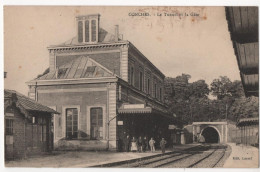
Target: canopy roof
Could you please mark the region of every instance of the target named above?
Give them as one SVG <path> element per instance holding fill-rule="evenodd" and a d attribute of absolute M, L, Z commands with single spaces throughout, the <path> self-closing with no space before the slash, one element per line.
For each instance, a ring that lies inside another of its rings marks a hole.
<path fill-rule="evenodd" d="M 226 16 L 231 37 L 231 38 L 237 59 L 238 65 L 240 72 L 242 82 L 246 96 L 259 96 L 259 71 L 258 73 L 259 67 L 259 55 L 258 26 L 258 7 L 226 7 Z"/>
<path fill-rule="evenodd" d="M 136 114 L 140 115 L 145 114 L 158 114 L 165 117 L 173 119 L 177 119 L 175 117 L 170 115 L 167 110 L 158 108 L 157 107 L 153 107 L 147 106 L 144 104 L 124 104 L 118 109 L 118 113 L 121 114 L 128 114 L 126 115 Z"/>
<path fill-rule="evenodd" d="M 143 114 L 152 113 L 152 108 L 150 107 L 147 107 L 143 108 L 138 108 L 124 109 L 122 108 L 118 109 L 118 113 L 121 114 L 128 114 L 126 113 L 133 114 L 137 113 L 139 114 Z"/>
<path fill-rule="evenodd" d="M 9 90 L 5 89 L 4 92 L 4 98 L 6 99 L 10 99 L 14 102 L 15 102 L 18 108 L 20 108 L 23 113 L 28 114 L 28 112 L 34 112 L 36 111 L 41 112 L 45 112 L 53 114 L 59 114 L 59 113 L 50 108 L 39 103 L 17 92 L 13 90 Z M 8 105 L 5 101 L 5 109 Z"/>
<path fill-rule="evenodd" d="M 255 125 L 259 125 L 259 118 L 257 117 L 255 118 L 243 118 L 238 121 L 237 126 L 242 126 Z"/>

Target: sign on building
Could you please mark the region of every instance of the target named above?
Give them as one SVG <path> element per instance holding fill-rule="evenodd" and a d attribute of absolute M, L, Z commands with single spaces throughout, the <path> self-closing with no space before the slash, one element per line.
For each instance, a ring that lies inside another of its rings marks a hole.
<path fill-rule="evenodd" d="M 168 129 L 171 130 L 178 128 L 174 125 L 169 125 Z"/>

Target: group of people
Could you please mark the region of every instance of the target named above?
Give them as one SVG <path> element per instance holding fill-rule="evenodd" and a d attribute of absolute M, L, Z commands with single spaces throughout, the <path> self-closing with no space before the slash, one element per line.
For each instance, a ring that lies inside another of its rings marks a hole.
<path fill-rule="evenodd" d="M 131 139 L 129 135 L 127 135 L 124 141 L 124 143 L 125 151 L 127 152 L 131 151 L 132 152 L 146 152 L 148 150 L 148 146 L 150 147 L 150 151 L 153 152 L 155 152 L 155 145 L 156 141 L 155 141 L 152 136 L 149 141 L 148 138 L 146 136 L 142 137 L 141 136 L 137 139 L 134 137 Z M 160 146 L 163 154 L 164 152 L 165 154 L 165 146 L 167 143 L 167 142 L 163 137 L 161 141 L 160 142 Z"/>

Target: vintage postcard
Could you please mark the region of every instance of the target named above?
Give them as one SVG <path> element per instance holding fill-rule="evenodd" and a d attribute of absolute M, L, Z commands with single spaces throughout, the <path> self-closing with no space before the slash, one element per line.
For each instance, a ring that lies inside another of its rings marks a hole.
<path fill-rule="evenodd" d="M 259 6 L 215 7 L 129 6 L 4 6 L 4 142 L 4 153 L 5 167 L 27 167 L 80 168 L 88 167 L 139 168 L 258 168 L 259 154 L 259 32 Z"/>

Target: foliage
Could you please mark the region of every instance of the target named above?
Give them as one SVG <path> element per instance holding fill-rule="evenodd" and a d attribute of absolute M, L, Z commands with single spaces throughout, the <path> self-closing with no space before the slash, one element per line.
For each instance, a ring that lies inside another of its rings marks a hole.
<path fill-rule="evenodd" d="M 222 100 L 226 98 L 226 99 L 231 97 L 234 98 L 238 98 L 242 96 L 243 94 L 243 90 L 242 85 L 240 81 L 237 81 L 231 82 L 229 78 L 225 76 L 221 76 L 217 79 L 214 79 L 210 85 L 211 85 L 211 89 L 212 95 L 217 97 L 217 99 Z"/>
<path fill-rule="evenodd" d="M 259 107 L 259 99 L 257 97 L 253 97 L 253 96 L 251 97 L 241 97 L 235 100 L 235 101 L 231 107 L 229 111 L 230 117 L 230 119 L 234 120 L 234 121 L 239 119 L 241 118 L 258 117 Z"/>
<path fill-rule="evenodd" d="M 165 98 L 166 102 L 169 106 L 169 111 L 188 123 L 191 123 L 195 121 L 219 121 L 228 119 L 234 121 L 242 117 L 258 116 L 258 98 L 254 97 L 247 98 L 245 97 L 241 81 L 231 81 L 228 77 L 224 76 L 220 76 L 219 78 L 213 80 L 210 86 L 204 80 L 200 80 L 190 83 L 189 80 L 191 76 L 187 74 L 183 74 L 174 78 L 167 77 L 165 81 Z M 210 98 L 209 94 L 210 95 L 217 98 L 215 99 Z"/>
<path fill-rule="evenodd" d="M 187 74 L 183 74 L 180 76 L 175 77 L 177 78 L 166 78 L 165 93 L 166 91 L 166 102 L 169 106 L 169 108 L 170 112 L 176 114 L 176 116 L 181 118 L 183 120 L 189 122 L 191 122 L 196 119 L 200 119 L 199 113 L 204 113 L 206 108 L 207 108 L 207 98 L 209 94 L 209 90 L 208 86 L 204 80 L 200 80 L 192 83 L 189 83 L 189 78 L 190 80 L 191 76 Z"/>

